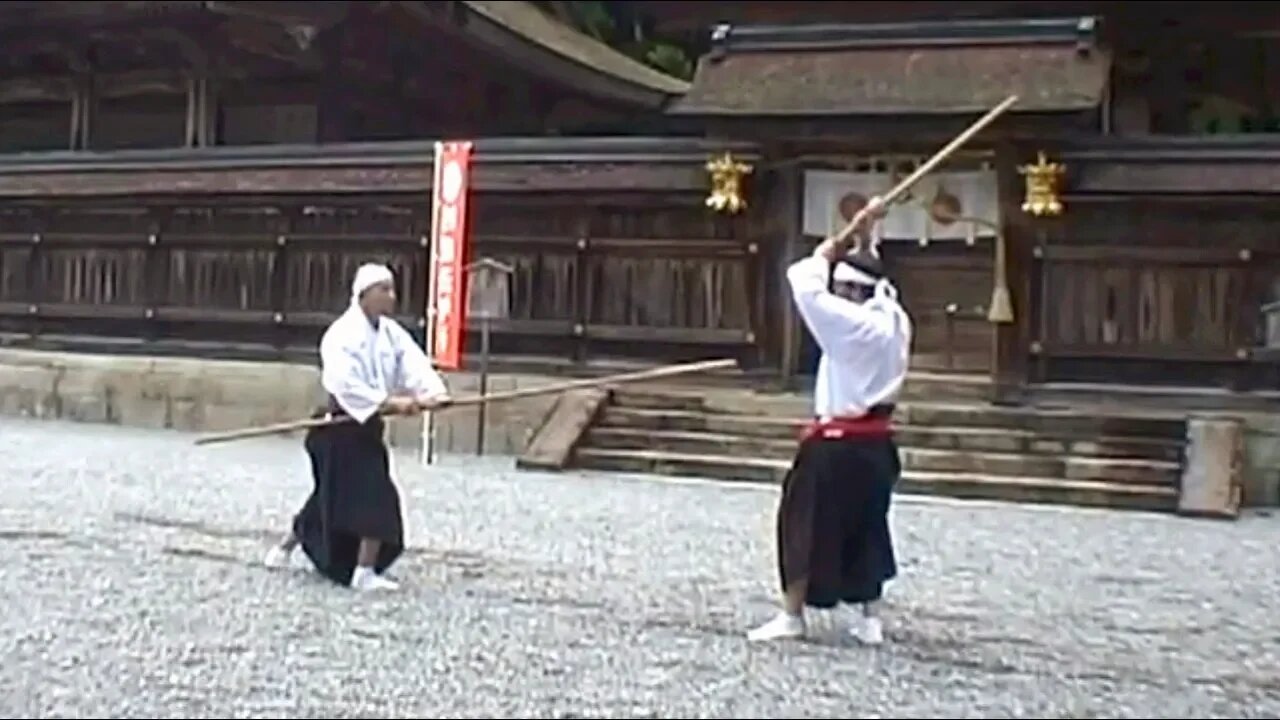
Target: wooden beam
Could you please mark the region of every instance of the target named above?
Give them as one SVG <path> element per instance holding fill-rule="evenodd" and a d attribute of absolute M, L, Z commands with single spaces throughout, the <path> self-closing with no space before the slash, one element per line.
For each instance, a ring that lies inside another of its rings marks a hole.
<path fill-rule="evenodd" d="M 70 150 L 86 150 L 90 145 L 90 140 L 97 102 L 97 98 L 94 78 L 88 74 L 84 74 L 75 79 L 71 106 L 72 116 L 70 146 Z"/>
<path fill-rule="evenodd" d="M 196 146 L 201 147 L 209 147 L 217 144 L 217 122 L 219 85 L 217 79 L 212 77 L 208 74 L 203 74 L 200 78 L 199 86 L 198 107 L 199 114 L 196 129 Z"/>
<path fill-rule="evenodd" d="M 1071 183 L 1072 193 L 1130 193 L 1156 194 L 1165 193 L 1260 193 L 1273 194 L 1280 186 L 1280 164 L 1236 161 L 1219 161 L 1202 163 L 1178 162 L 1127 163 L 1123 162 L 1098 163 L 1084 166 L 1073 172 L 1075 182 Z"/>
<path fill-rule="evenodd" d="M 816 143 L 839 143 L 847 150 L 851 147 L 864 147 L 880 153 L 891 153 L 903 148 L 912 151 L 949 140 L 964 130 L 974 120 L 970 114 L 926 116 L 855 116 L 801 117 L 751 116 L 710 118 L 705 121 L 707 132 L 716 136 L 740 138 L 747 141 L 781 143 L 791 145 L 810 145 Z M 1097 112 L 1090 111 L 1083 113 L 1042 114 L 1011 114 L 983 132 L 973 141 L 975 145 L 989 145 L 1006 140 L 1026 139 L 1051 144 L 1062 138 L 1077 136 L 1082 132 L 1096 133 Z"/>
<path fill-rule="evenodd" d="M 0 104 L 54 102 L 71 100 L 77 81 L 71 77 L 60 77 L 58 78 L 19 78 L 0 82 Z"/>
<path fill-rule="evenodd" d="M 188 74 L 186 78 L 187 83 L 186 104 L 183 143 L 184 147 L 191 147 L 195 145 L 196 126 L 199 113 L 197 95 L 197 80 L 194 74 Z"/>
<path fill-rule="evenodd" d="M 96 76 L 93 81 L 99 98 L 108 99 L 153 94 L 182 94 L 187 90 L 186 81 L 180 72 L 172 70 L 144 70 L 126 73 Z M 71 102 L 82 80 L 72 76 L 18 78 L 0 82 L 0 104 L 43 102 Z"/>
<path fill-rule="evenodd" d="M 419 194 L 430 190 L 432 179 L 431 165 L 344 167 L 285 167 L 244 169 L 231 167 L 75 172 L 10 173 L 0 166 L 0 197 L 31 198 L 54 196 L 98 196 L 208 194 L 295 193 L 358 194 L 366 193 Z M 701 167 L 597 165 L 534 165 L 483 166 L 476 169 L 477 190 L 495 192 L 559 192 L 592 193 L 611 188 L 624 188 L 629 192 L 683 191 L 702 192 L 705 181 Z"/>

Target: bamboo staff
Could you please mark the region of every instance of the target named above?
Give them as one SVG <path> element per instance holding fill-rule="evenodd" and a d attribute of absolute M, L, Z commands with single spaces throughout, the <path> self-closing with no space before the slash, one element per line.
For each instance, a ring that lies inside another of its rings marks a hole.
<path fill-rule="evenodd" d="M 932 171 L 1001 115 L 1012 107 L 1019 99 L 1017 95 L 1010 95 L 936 153 L 881 197 L 883 204 L 886 208 L 927 174 Z M 863 221 L 867 212 L 867 207 L 857 212 L 850 222 L 833 238 L 840 247 L 846 245 L 849 237 Z"/>
<path fill-rule="evenodd" d="M 534 388 L 529 388 L 460 398 L 437 410 L 442 411 L 450 408 L 513 400 L 583 389 L 671 377 L 681 375 L 729 368 L 737 365 L 737 361 L 732 359 L 719 359 L 667 366 L 597 378 L 581 379 Z M 204 445 L 283 433 L 349 422 L 353 419 L 346 415 L 315 418 L 203 435 L 195 440 L 195 444 Z"/>

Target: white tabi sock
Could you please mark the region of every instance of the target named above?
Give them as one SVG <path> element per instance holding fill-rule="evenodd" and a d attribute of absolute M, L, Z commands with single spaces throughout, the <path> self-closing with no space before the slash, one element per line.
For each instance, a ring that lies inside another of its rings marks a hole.
<path fill-rule="evenodd" d="M 391 590 L 398 589 L 399 585 L 395 582 L 377 575 L 372 567 L 362 566 L 357 566 L 353 572 L 351 583 L 352 588 L 360 591 L 373 590 Z"/>
<path fill-rule="evenodd" d="M 263 560 L 265 566 L 276 569 L 289 567 L 293 556 L 293 548 L 286 550 L 283 546 L 276 545 L 269 550 Z"/>
<path fill-rule="evenodd" d="M 849 634 L 862 644 L 871 645 L 879 645 L 884 642 L 883 623 L 877 615 L 867 613 L 862 605 L 853 610 L 849 628 Z"/>
<path fill-rule="evenodd" d="M 784 639 L 799 638 L 804 636 L 806 631 L 806 625 L 803 615 L 794 615 L 781 610 L 774 618 L 762 625 L 748 632 L 748 640 L 754 642 L 760 642 Z"/>

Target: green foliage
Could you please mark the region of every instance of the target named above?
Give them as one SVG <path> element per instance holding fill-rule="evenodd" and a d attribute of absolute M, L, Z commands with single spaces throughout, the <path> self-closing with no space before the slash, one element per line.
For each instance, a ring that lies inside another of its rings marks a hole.
<path fill-rule="evenodd" d="M 682 49 L 675 45 L 654 40 L 644 55 L 643 60 L 652 67 L 675 77 L 687 80 L 693 78 L 694 66 L 688 54 Z"/>
<path fill-rule="evenodd" d="M 542 2 L 536 3 L 549 13 L 583 33 L 661 72 L 686 80 L 693 76 L 694 64 L 688 52 L 674 42 L 648 36 L 639 17 L 629 17 L 627 13 L 618 9 L 619 4 L 595 0 L 582 1 Z"/>

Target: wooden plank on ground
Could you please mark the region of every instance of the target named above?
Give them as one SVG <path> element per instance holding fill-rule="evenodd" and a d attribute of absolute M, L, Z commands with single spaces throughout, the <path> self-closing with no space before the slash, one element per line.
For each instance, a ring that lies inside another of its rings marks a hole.
<path fill-rule="evenodd" d="M 1234 519 L 1238 517 L 1241 502 L 1244 437 L 1242 425 L 1237 419 L 1192 418 L 1187 423 L 1187 445 L 1178 508 L 1180 514 Z"/>
<path fill-rule="evenodd" d="M 524 452 L 517 460 L 517 469 L 560 470 L 565 467 L 581 437 L 586 433 L 609 394 L 606 390 L 595 388 L 565 392 L 558 397 L 555 404 L 531 439 Z"/>

